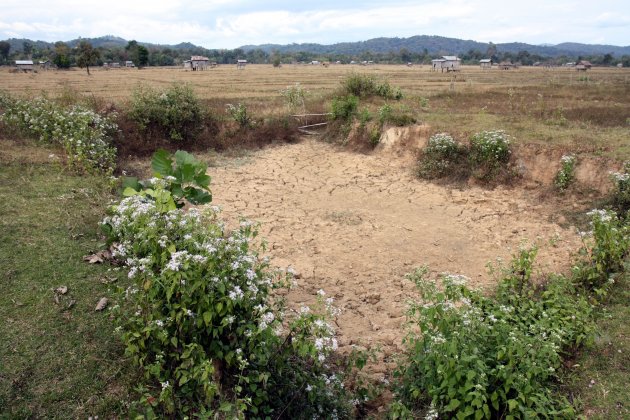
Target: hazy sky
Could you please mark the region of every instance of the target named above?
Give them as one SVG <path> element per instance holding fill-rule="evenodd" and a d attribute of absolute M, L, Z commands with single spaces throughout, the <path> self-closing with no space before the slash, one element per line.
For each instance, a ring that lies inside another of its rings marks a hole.
<path fill-rule="evenodd" d="M 177 0 L 109 0 L 105 1 L 73 0 L 0 0 L 0 39 L 13 37 L 47 41 L 68 40 L 80 37 L 96 37 L 110 34 L 140 41 L 169 44 L 187 41 L 209 48 L 234 48 L 245 44 L 314 42 L 325 44 L 348 41 L 358 41 L 378 37 L 407 37 L 415 35 L 436 35 L 496 43 L 517 41 L 535 44 L 547 43 L 574 42 L 608 44 L 630 46 L 630 0 L 514 0 L 372 1 L 324 0 L 308 2 L 276 0 L 266 1 L 236 0 L 189 1 Z"/>

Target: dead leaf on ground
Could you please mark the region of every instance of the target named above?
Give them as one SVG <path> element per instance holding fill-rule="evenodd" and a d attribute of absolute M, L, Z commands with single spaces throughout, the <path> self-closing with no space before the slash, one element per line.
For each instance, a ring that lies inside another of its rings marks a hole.
<path fill-rule="evenodd" d="M 100 278 L 100 282 L 103 284 L 110 284 L 117 281 L 118 279 L 117 277 L 113 277 L 103 276 L 101 277 Z"/>
<path fill-rule="evenodd" d="M 111 260 L 113 258 L 112 254 L 110 250 L 102 250 L 93 254 L 87 255 L 83 257 L 83 260 L 91 264 L 101 263 L 107 260 Z"/>
<path fill-rule="evenodd" d="M 69 309 L 73 307 L 76 303 L 76 299 L 75 301 L 74 299 L 70 301 L 67 305 L 67 309 Z"/>
<path fill-rule="evenodd" d="M 60 302 L 60 298 L 58 294 L 55 294 L 54 296 L 54 300 L 56 304 L 59 304 Z"/>
<path fill-rule="evenodd" d="M 95 311 L 100 311 L 104 310 L 108 303 L 108 299 L 104 297 L 98 301 L 98 302 L 95 308 Z"/>
<path fill-rule="evenodd" d="M 57 288 L 56 287 L 55 292 L 59 294 L 64 295 L 68 292 L 68 287 L 66 286 L 61 286 Z"/>

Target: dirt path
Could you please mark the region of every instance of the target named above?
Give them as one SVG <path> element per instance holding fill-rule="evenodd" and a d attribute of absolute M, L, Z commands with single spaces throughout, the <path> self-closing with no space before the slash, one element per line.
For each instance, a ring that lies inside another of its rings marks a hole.
<path fill-rule="evenodd" d="M 473 286 L 491 285 L 493 280 L 487 273 L 486 263 L 501 256 L 505 261 L 524 239 L 537 240 L 542 244 L 539 259 L 542 267 L 561 267 L 580 243 L 576 234 L 546 221 L 549 213 L 544 207 L 528 200 L 526 191 L 502 189 L 491 191 L 474 188 L 461 191 L 448 189 L 416 179 L 410 171 L 409 161 L 384 152 L 367 155 L 341 151 L 332 146 L 313 140 L 305 140 L 298 144 L 266 149 L 256 153 L 245 162 L 228 161 L 210 171 L 213 178 L 213 202 L 221 206 L 226 217 L 234 221 L 240 216 L 262 223 L 261 235 L 267 239 L 274 264 L 280 266 L 292 265 L 301 276 L 298 290 L 288 295 L 291 305 L 314 302 L 318 289 L 325 290 L 343 311 L 338 320 L 341 347 L 356 344 L 364 346 L 380 345 L 386 359 L 375 368 L 377 372 L 391 367 L 386 358 L 400 348 L 407 299 L 413 296 L 414 289 L 403 277 L 415 267 L 426 264 L 435 272 L 461 273 L 470 277 Z"/>

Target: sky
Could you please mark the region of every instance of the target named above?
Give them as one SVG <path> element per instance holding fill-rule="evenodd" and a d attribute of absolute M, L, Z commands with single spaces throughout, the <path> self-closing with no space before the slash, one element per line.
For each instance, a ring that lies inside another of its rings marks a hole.
<path fill-rule="evenodd" d="M 234 48 L 249 44 L 331 43 L 360 41 L 378 37 L 409 37 L 415 35 L 435 35 L 493 43 L 520 42 L 535 44 L 555 44 L 563 42 L 576 42 L 592 44 L 630 45 L 630 0 L 509 0 L 373 1 L 323 0 L 308 2 L 277 0 L 263 1 L 241 0 L 200 0 L 196 1 L 172 0 L 0 0 L 0 39 L 25 38 L 50 42 L 113 35 L 145 42 L 168 44 L 188 42 L 208 48 Z"/>

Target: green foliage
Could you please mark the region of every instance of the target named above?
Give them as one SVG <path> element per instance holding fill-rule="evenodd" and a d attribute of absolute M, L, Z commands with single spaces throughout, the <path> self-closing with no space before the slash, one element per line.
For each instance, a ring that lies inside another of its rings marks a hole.
<path fill-rule="evenodd" d="M 573 278 L 576 283 L 590 291 L 594 291 L 596 295 L 602 297 L 606 295 L 607 291 L 614 282 L 615 274 L 624 271 L 624 262 L 630 251 L 630 223 L 618 217 L 616 213 L 610 210 L 593 210 L 587 214 L 591 217 L 591 232 L 583 233 L 584 244 L 580 251 L 581 259 L 573 266 Z"/>
<path fill-rule="evenodd" d="M 520 249 L 501 281 L 495 298 L 490 298 L 465 286 L 467 278 L 457 275 L 442 274 L 442 287 L 438 288 L 433 281 L 426 278 L 427 269 L 419 270 L 408 276 L 418 285 L 423 303 L 412 303 L 409 315 L 418 332 L 411 332 L 406 341 L 410 357 L 399 369 L 397 374 L 400 379 L 398 392 L 399 403 L 414 411 L 427 406 L 441 416 L 463 418 L 530 418 L 535 417 L 574 418 L 576 414 L 572 406 L 563 398 L 553 392 L 552 385 L 561 366 L 563 351 L 589 340 L 592 332 L 591 308 L 585 298 L 578 295 L 571 282 L 561 276 L 553 276 L 542 290 L 532 283 L 533 262 L 537 249 Z"/>
<path fill-rule="evenodd" d="M 247 108 L 244 104 L 238 103 L 237 105 L 229 104 L 227 106 L 227 111 L 233 120 L 238 124 L 240 128 L 247 128 L 252 126 L 253 121 L 252 117 L 248 113 Z"/>
<path fill-rule="evenodd" d="M 70 108 L 64 108 L 43 97 L 32 100 L 19 99 L 4 95 L 2 101 L 4 113 L 0 118 L 3 122 L 22 131 L 26 135 L 34 137 L 45 143 L 60 145 L 65 150 L 67 157 L 67 163 L 73 168 L 80 171 L 112 173 L 114 169 L 116 152 L 115 148 L 111 146 L 111 137 L 117 130 L 117 125 L 108 117 L 104 117 L 82 106 L 76 105 Z"/>
<path fill-rule="evenodd" d="M 283 97 L 288 108 L 289 112 L 293 112 L 298 108 L 304 111 L 305 103 L 305 98 L 308 96 L 309 92 L 302 87 L 298 82 L 293 85 L 289 86 L 285 89 L 280 91 L 281 96 Z"/>
<path fill-rule="evenodd" d="M 154 178 L 140 183 L 137 178 L 127 177 L 123 184 L 124 190 L 122 195 L 127 196 L 140 195 L 144 197 L 150 197 L 155 203 L 157 210 L 163 213 L 182 207 L 188 202 L 197 205 L 211 203 L 212 197 L 209 189 L 210 177 L 207 173 L 207 164 L 203 163 L 187 152 L 179 150 L 172 157 L 166 150 L 159 150 L 152 156 L 152 168 L 154 172 Z"/>
<path fill-rule="evenodd" d="M 207 187 L 209 180 L 205 175 L 205 167 L 185 152 L 176 152 L 174 161 L 164 152 L 158 152 L 152 162 L 157 175 L 167 177 L 150 180 L 150 188 L 138 193 L 128 188 L 129 195 L 111 209 L 102 226 L 113 246 L 115 257 L 126 262 L 133 285 L 119 291 L 119 304 L 112 308 L 128 357 L 143 370 L 146 381 L 140 388 L 143 395 L 139 403 L 139 410 L 149 416 L 187 416 L 238 418 L 325 418 L 330 415 L 348 419 L 354 409 L 353 396 L 342 381 L 364 364 L 363 355 L 344 360 L 333 355 L 338 348 L 330 318 L 338 315 L 332 299 L 320 290 L 318 304 L 314 309 L 303 307 L 298 312 L 287 312 L 280 294 L 271 294 L 274 289 L 287 288 L 292 278 L 291 271 L 271 270 L 268 259 L 259 259 L 259 249 L 252 244 L 258 233 L 252 223 L 244 221 L 233 232 L 226 232 L 215 207 L 202 212 L 194 208 L 188 211 L 164 204 L 160 199 L 164 191 L 183 200 L 198 199 L 198 194 L 186 195 L 186 188 L 176 195 L 177 185 L 193 184 Z M 359 395 L 365 395 L 365 389 L 359 389 Z"/>
<path fill-rule="evenodd" d="M 172 140 L 178 141 L 185 140 L 190 142 L 202 127 L 204 117 L 202 105 L 189 84 L 173 84 L 170 88 L 160 91 L 145 85 L 140 85 L 132 92 L 128 114 L 131 120 L 136 122 L 142 131 L 150 131 L 167 136 Z"/>
<path fill-rule="evenodd" d="M 348 121 L 354 116 L 357 110 L 358 104 L 358 97 L 351 94 L 344 97 L 337 97 L 333 99 L 331 107 L 332 119 L 335 120 L 344 120 Z"/>
<path fill-rule="evenodd" d="M 611 203 L 620 218 L 628 218 L 630 210 L 630 161 L 624 162 L 623 170 L 620 172 L 610 172 L 611 178 L 614 184 L 614 187 L 611 193 Z"/>
<path fill-rule="evenodd" d="M 367 123 L 371 121 L 373 117 L 372 116 L 368 108 L 363 108 L 360 112 L 359 110 L 358 117 L 359 123 L 362 128 L 366 126 Z"/>
<path fill-rule="evenodd" d="M 557 173 L 554 180 L 554 184 L 560 191 L 566 190 L 575 179 L 575 169 L 577 162 L 575 155 L 563 155 L 561 159 L 561 167 Z"/>
<path fill-rule="evenodd" d="M 81 41 L 78 46 L 77 65 L 82 68 L 85 67 L 88 74 L 90 74 L 89 69 L 89 65 L 95 65 L 100 57 L 100 51 L 93 48 L 91 44 L 87 41 Z"/>
<path fill-rule="evenodd" d="M 403 96 L 402 91 L 398 88 L 394 88 L 385 80 L 380 80 L 374 76 L 365 74 L 355 73 L 353 72 L 346 77 L 342 82 L 342 89 L 346 95 L 352 95 L 361 98 L 377 96 L 387 99 L 393 99 L 400 100 Z"/>
<path fill-rule="evenodd" d="M 453 174 L 453 168 L 466 158 L 464 148 L 460 145 L 447 133 L 440 133 L 434 135 L 429 138 L 427 145 L 423 150 L 420 158 L 418 162 L 418 176 L 425 179 L 432 179 L 439 178 Z"/>
<path fill-rule="evenodd" d="M 378 109 L 379 118 L 379 122 L 381 126 L 388 124 L 401 127 L 415 123 L 416 119 L 411 115 L 409 110 L 405 107 L 401 106 L 394 108 L 389 104 L 385 104 Z"/>
<path fill-rule="evenodd" d="M 482 179 L 490 179 L 496 176 L 502 170 L 506 169 L 511 154 L 510 145 L 510 138 L 503 130 L 497 130 L 493 131 L 484 131 L 474 134 L 470 141 L 470 146 L 469 157 L 476 176 Z"/>

